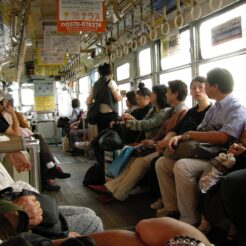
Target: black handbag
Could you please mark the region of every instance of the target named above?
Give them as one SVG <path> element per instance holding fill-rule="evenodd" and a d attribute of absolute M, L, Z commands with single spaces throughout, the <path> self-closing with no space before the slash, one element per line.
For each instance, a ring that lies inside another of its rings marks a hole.
<path fill-rule="evenodd" d="M 60 117 L 57 122 L 57 127 L 60 128 L 68 127 L 69 125 L 69 118 L 67 117 Z"/>
<path fill-rule="evenodd" d="M 98 119 L 99 109 L 101 102 L 101 100 L 105 93 L 104 93 L 106 88 L 107 90 L 108 88 L 107 84 L 108 85 L 110 81 L 109 79 L 106 83 L 102 83 L 102 85 L 100 89 L 99 88 L 97 95 L 93 98 L 95 98 L 94 102 L 88 106 L 87 119 L 88 123 L 93 125 L 97 123 Z"/>
<path fill-rule="evenodd" d="M 134 151 L 133 152 L 133 156 L 136 157 L 143 157 L 155 152 L 156 152 L 156 150 L 155 146 L 147 146 L 141 145 L 137 147 L 136 147 Z"/>
<path fill-rule="evenodd" d="M 101 148 L 106 151 L 112 151 L 122 149 L 124 145 L 124 143 L 117 132 L 113 130 L 109 129 L 105 129 L 107 130 L 104 130 L 104 133 L 100 138 L 98 142 Z"/>
<path fill-rule="evenodd" d="M 223 152 L 227 151 L 226 150 L 225 146 L 218 145 L 214 145 L 209 143 L 201 143 L 197 141 L 193 140 L 188 140 L 190 141 L 182 142 L 178 143 L 177 147 L 176 147 L 174 152 L 171 151 L 167 149 L 164 153 L 164 156 L 174 160 L 178 160 L 184 158 L 192 158 L 207 159 L 211 159 L 218 155 L 219 153 Z"/>
<path fill-rule="evenodd" d="M 39 201 L 41 207 L 43 211 L 43 220 L 39 225 L 32 229 L 33 232 L 39 235 L 44 236 L 51 239 L 62 238 L 67 237 L 69 232 L 67 222 L 65 218 L 59 211 L 56 200 L 52 197 L 47 195 L 41 194 L 31 191 L 23 189 L 21 192 L 14 192 L 12 188 L 12 186 L 0 191 L 0 198 L 3 198 L 10 201 L 14 200 L 22 196 L 26 196 L 31 195 L 36 197 L 37 201 Z"/>
<path fill-rule="evenodd" d="M 98 164 L 94 164 L 94 165 L 90 167 L 87 171 L 83 180 L 83 185 L 87 186 L 88 185 L 103 185 L 105 182 L 105 177 L 104 166 Z"/>

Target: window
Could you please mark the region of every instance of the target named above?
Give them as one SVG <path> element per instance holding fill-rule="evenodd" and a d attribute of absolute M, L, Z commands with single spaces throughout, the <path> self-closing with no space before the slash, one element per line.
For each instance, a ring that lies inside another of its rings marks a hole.
<path fill-rule="evenodd" d="M 139 52 L 138 56 L 139 68 L 139 75 L 142 76 L 146 75 L 151 74 L 152 69 L 151 60 L 151 49 L 149 48 L 147 48 Z"/>
<path fill-rule="evenodd" d="M 246 3 L 232 10 L 220 15 L 210 19 L 201 24 L 199 32 L 200 34 L 201 50 L 201 54 L 204 59 L 210 58 L 242 49 L 242 48 L 246 48 Z"/>
<path fill-rule="evenodd" d="M 99 74 L 98 71 L 95 71 L 95 80 L 96 82 L 99 78 Z"/>
<path fill-rule="evenodd" d="M 152 91 L 152 79 L 150 78 L 148 79 L 138 80 L 138 82 L 137 87 L 139 83 L 142 82 L 145 84 L 145 88 L 146 87 Z"/>
<path fill-rule="evenodd" d="M 64 89 L 61 89 L 57 90 L 58 109 L 59 115 L 62 116 L 71 116 L 72 111 L 71 102 L 71 95 L 69 93 L 68 88 L 67 90 L 64 86 Z"/>
<path fill-rule="evenodd" d="M 127 79 L 131 78 L 130 77 L 130 65 L 129 63 L 125 63 L 125 64 L 118 66 L 116 70 L 117 81 L 121 81 Z"/>
<path fill-rule="evenodd" d="M 161 41 L 161 66 L 162 70 L 166 70 L 172 68 L 186 64 L 188 64 L 191 62 L 190 45 L 190 34 L 189 30 L 188 30 L 178 34 L 178 33 L 171 36 L 167 38 L 162 38 Z"/>
<path fill-rule="evenodd" d="M 34 91 L 33 84 L 22 84 L 21 93 L 21 101 L 23 106 L 34 105 Z"/>
<path fill-rule="evenodd" d="M 242 104 L 246 106 L 246 102 L 245 97 L 246 93 L 245 72 L 243 68 L 238 64 L 245 64 L 246 59 L 246 55 L 240 55 L 242 56 L 238 56 L 209 63 L 205 64 L 199 66 L 199 70 L 201 75 L 206 77 L 207 72 L 216 67 L 219 67 L 227 69 L 230 71 L 234 79 L 234 95 L 240 100 Z"/>
<path fill-rule="evenodd" d="M 89 97 L 90 84 L 89 77 L 87 76 L 84 77 L 79 79 L 79 98 L 81 106 L 81 108 L 85 111 L 87 110 L 87 106 L 86 102 L 88 95 Z"/>
<path fill-rule="evenodd" d="M 15 82 L 14 82 L 8 87 L 9 93 L 7 94 L 11 94 L 13 98 L 14 102 L 14 107 L 19 107 L 19 83 Z"/>
<path fill-rule="evenodd" d="M 187 85 L 189 91 L 189 89 L 190 83 L 192 79 L 192 77 L 191 68 L 185 68 L 187 69 L 183 69 L 168 73 L 160 75 L 160 84 L 164 84 L 167 86 L 168 86 L 168 82 L 174 80 L 180 80 L 184 81 Z M 188 95 L 185 102 L 188 107 L 192 107 L 192 98 L 188 93 Z"/>
<path fill-rule="evenodd" d="M 71 95 L 69 94 L 69 90 L 67 85 L 65 83 L 57 82 L 56 83 L 56 90 L 57 98 L 56 96 L 57 103 L 57 107 L 59 114 L 59 116 L 70 116 L 72 111 L 71 104 Z"/>
<path fill-rule="evenodd" d="M 120 115 L 127 109 L 126 102 L 126 98 L 125 95 L 121 101 L 120 100 L 119 107 L 119 115 Z M 124 84 L 118 85 L 119 90 L 122 91 L 122 90 L 126 92 L 130 91 L 130 83 L 126 83 Z"/>
<path fill-rule="evenodd" d="M 99 78 L 99 74 L 97 70 L 98 69 L 96 69 L 92 70 L 89 74 L 89 79 L 92 83 L 93 85 Z"/>

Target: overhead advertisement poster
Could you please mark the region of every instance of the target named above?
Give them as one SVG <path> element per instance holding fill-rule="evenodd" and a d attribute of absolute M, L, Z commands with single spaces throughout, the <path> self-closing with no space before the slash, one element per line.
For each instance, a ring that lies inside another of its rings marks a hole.
<path fill-rule="evenodd" d="M 173 56 L 175 54 L 180 52 L 180 38 L 179 34 L 175 34 L 171 36 L 164 36 L 161 40 L 161 58 L 164 58 L 169 56 Z"/>
<path fill-rule="evenodd" d="M 105 32 L 106 30 L 106 8 L 104 0 L 57 0 L 57 31 L 60 32 Z"/>
<path fill-rule="evenodd" d="M 43 80 L 39 79 L 35 79 L 34 82 L 34 107 L 35 111 L 54 111 L 55 107 L 55 106 L 54 99 L 55 101 L 54 94 L 54 81 L 50 79 Z"/>
<path fill-rule="evenodd" d="M 54 52 L 54 53 L 44 50 L 44 48 L 37 48 L 37 65 L 40 66 L 56 66 L 65 65 L 66 63 L 66 55 L 63 54 L 65 53 L 58 53 Z"/>
<path fill-rule="evenodd" d="M 45 26 L 44 33 L 44 47 L 45 51 L 47 51 L 51 53 L 60 53 L 67 54 L 65 53 L 74 54 L 79 54 L 80 52 L 80 38 L 79 34 L 75 33 L 71 34 L 58 33 L 57 31 L 57 27 L 55 26 Z"/>
<path fill-rule="evenodd" d="M 230 41 L 238 38 L 242 38 L 242 33 L 241 16 L 232 19 L 220 25 L 215 27 L 211 30 L 212 34 L 212 46 L 214 46 Z"/>

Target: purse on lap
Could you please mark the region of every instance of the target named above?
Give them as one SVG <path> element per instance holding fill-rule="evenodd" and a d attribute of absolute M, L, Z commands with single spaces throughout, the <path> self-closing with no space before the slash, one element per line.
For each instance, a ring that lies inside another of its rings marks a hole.
<path fill-rule="evenodd" d="M 156 152 L 156 150 L 155 146 L 147 146 L 141 145 L 139 146 L 138 146 L 134 149 L 133 154 L 134 157 L 143 157 L 155 152 Z"/>
<path fill-rule="evenodd" d="M 164 156 L 174 160 L 178 160 L 184 158 L 190 158 L 207 159 L 211 159 L 218 155 L 219 153 L 223 152 L 227 151 L 226 150 L 225 146 L 221 145 L 215 145 L 208 143 L 201 143 L 197 141 L 193 140 L 188 140 L 190 141 L 183 142 L 179 142 L 174 152 L 171 151 L 167 148 L 164 153 Z"/>

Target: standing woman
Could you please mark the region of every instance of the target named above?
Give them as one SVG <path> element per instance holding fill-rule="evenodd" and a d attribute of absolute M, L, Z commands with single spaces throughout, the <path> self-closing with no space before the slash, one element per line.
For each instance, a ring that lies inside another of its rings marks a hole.
<path fill-rule="evenodd" d="M 87 100 L 87 102 L 89 105 L 93 103 L 94 100 L 100 96 L 100 93 L 104 93 L 101 97 L 99 112 L 98 118 L 97 120 L 98 132 L 102 131 L 110 126 L 110 122 L 114 120 L 118 115 L 118 103 L 121 99 L 121 95 L 116 83 L 112 78 L 112 69 L 110 65 L 111 64 L 103 63 L 105 64 L 99 66 L 98 69 L 99 74 L 100 78 L 97 80 L 93 86 L 92 92 L 89 96 Z"/>

